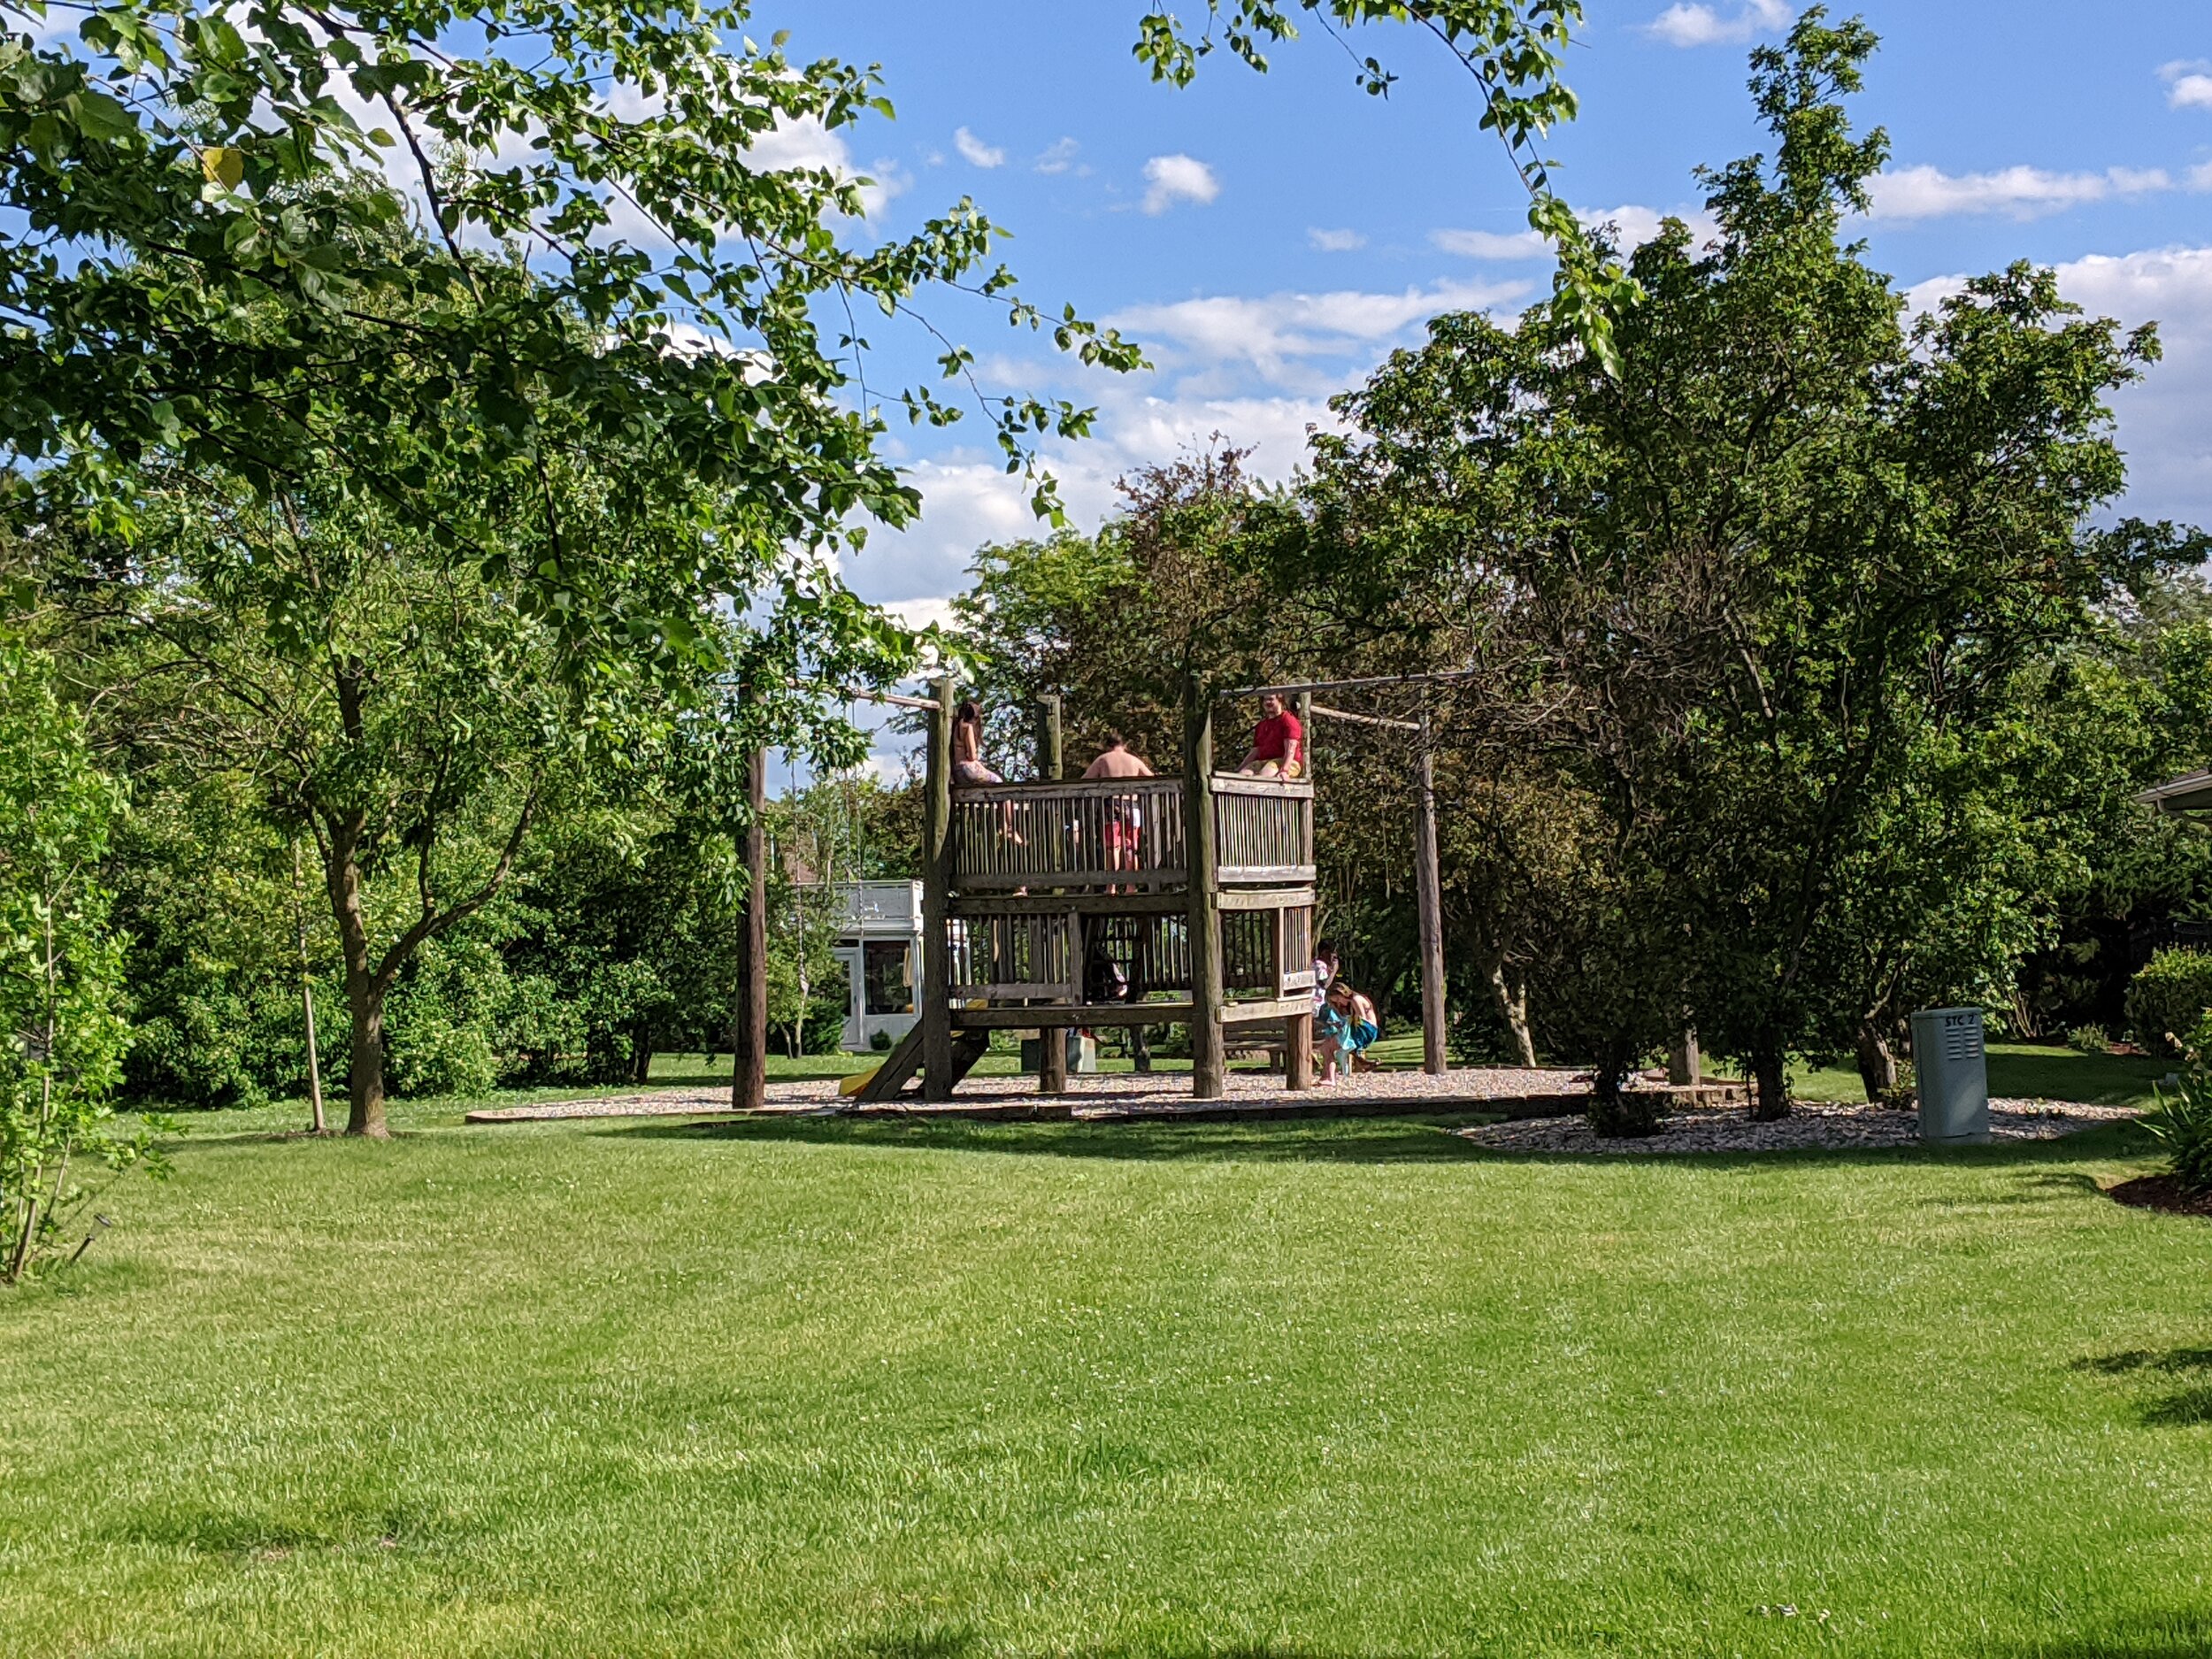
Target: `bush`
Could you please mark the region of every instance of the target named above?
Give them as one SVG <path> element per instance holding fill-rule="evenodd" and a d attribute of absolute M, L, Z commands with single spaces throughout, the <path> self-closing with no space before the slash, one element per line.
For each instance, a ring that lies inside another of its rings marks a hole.
<path fill-rule="evenodd" d="M 2065 1043 L 2070 1049 L 2084 1055 L 2101 1056 L 2109 1054 L 2110 1040 L 2104 1027 L 2094 1023 L 2071 1028 L 2066 1035 Z"/>
<path fill-rule="evenodd" d="M 2132 978 L 2125 995 L 2125 1016 L 2136 1040 L 2148 1050 L 2164 1056 L 2181 1052 L 2180 1036 L 2194 1032 L 2212 1004 L 2212 955 L 2171 948 L 2159 952 Z"/>
<path fill-rule="evenodd" d="M 1602 1138 L 1643 1138 L 1657 1133 L 1669 1096 L 1663 1089 L 1623 1089 L 1609 1096 L 1602 1093 L 1594 1094 L 1586 1115 L 1594 1133 Z"/>
<path fill-rule="evenodd" d="M 2161 1142 L 2168 1154 L 2170 1172 L 2185 1189 L 2193 1194 L 2212 1193 L 2212 1061 L 2207 1057 L 2212 1048 L 2212 1016 L 2201 1016 L 2194 1025 L 2185 1049 L 2188 1062 L 2173 1090 L 2154 1088 L 2156 1106 L 2141 1119 L 2146 1129 Z"/>
<path fill-rule="evenodd" d="M 1895 1080 L 1893 1086 L 1884 1092 L 1878 1103 L 1883 1109 L 1910 1112 L 1917 1110 L 1916 1071 L 1909 1056 L 1898 1059 L 1895 1064 Z"/>

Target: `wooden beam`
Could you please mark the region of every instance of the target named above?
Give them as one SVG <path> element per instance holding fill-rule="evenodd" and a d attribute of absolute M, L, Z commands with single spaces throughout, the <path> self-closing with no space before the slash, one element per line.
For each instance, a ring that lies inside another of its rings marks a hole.
<path fill-rule="evenodd" d="M 950 902 L 951 915 L 979 918 L 1004 916 L 1183 915 L 1188 906 L 1186 895 L 1179 891 L 1149 893 L 1030 895 L 989 893 L 954 895 Z M 1224 888 L 1218 895 L 1218 908 L 1225 912 L 1310 907 L 1315 902 L 1315 888 L 1306 885 L 1271 887 Z"/>
<path fill-rule="evenodd" d="M 1304 908 L 1315 903 L 1315 890 L 1310 885 L 1280 887 L 1270 888 L 1224 889 L 1218 896 L 1218 908 L 1225 911 L 1239 911 Z"/>
<path fill-rule="evenodd" d="M 1447 1070 L 1447 1008 L 1440 898 L 1440 874 L 1436 821 L 1432 751 L 1428 718 L 1425 713 L 1421 722 L 1421 738 L 1417 764 L 1417 834 L 1416 867 L 1424 1037 L 1424 1071 L 1430 1075 L 1442 1075 Z"/>
<path fill-rule="evenodd" d="M 960 1030 L 1127 1026 L 1187 1023 L 1193 1018 L 1193 1002 L 1184 1000 L 1095 1004 L 1071 1003 L 951 1009 L 950 1022 Z"/>
<path fill-rule="evenodd" d="M 1422 728 L 1420 722 L 1348 711 L 1310 703 L 1310 694 L 1302 694 L 1302 702 L 1310 704 L 1312 712 L 1324 718 L 1355 724 L 1402 731 L 1418 733 Z"/>
<path fill-rule="evenodd" d="M 950 1021 L 949 893 L 952 857 L 949 755 L 954 709 L 954 684 L 949 676 L 939 681 L 931 721 L 926 759 L 923 853 L 924 913 L 923 984 L 920 989 L 925 1099 L 933 1102 L 949 1101 L 956 1084 L 952 1025 Z"/>
<path fill-rule="evenodd" d="M 1327 681 L 1293 682 L 1235 688 L 1218 694 L 1225 698 L 1236 699 L 1270 695 L 1289 697 L 1302 694 L 1326 693 L 1377 687 L 1417 684 L 1440 684 L 1471 678 L 1486 671 L 1471 667 L 1460 670 L 1416 672 Z"/>
<path fill-rule="evenodd" d="M 1220 1099 L 1225 1092 L 1225 1058 L 1219 1025 L 1219 1010 L 1223 999 L 1223 956 L 1214 805 L 1212 699 L 1192 674 L 1186 679 L 1184 753 L 1188 941 L 1192 984 L 1191 1030 L 1194 1099 Z"/>
<path fill-rule="evenodd" d="M 1225 1027 L 1271 1023 L 1294 1017 L 1302 1011 L 1310 1013 L 1313 1005 L 1310 993 L 1286 997 L 1224 1002 L 1217 1018 Z"/>

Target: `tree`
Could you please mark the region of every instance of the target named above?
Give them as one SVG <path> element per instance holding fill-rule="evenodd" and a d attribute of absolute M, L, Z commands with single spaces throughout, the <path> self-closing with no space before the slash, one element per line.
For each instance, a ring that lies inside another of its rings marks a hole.
<path fill-rule="evenodd" d="M 110 895 L 99 882 L 100 863 L 119 800 L 115 785 L 91 766 L 81 723 L 55 696 L 47 664 L 15 636 L 0 634 L 0 1282 L 16 1283 L 63 1244 L 65 1225 L 88 1195 L 79 1177 L 88 1166 L 161 1168 L 146 1126 L 127 1134 L 114 1129 L 110 1102 L 129 1035 L 119 1010 L 120 946 L 109 923 Z"/>
<path fill-rule="evenodd" d="M 926 295 L 964 293 L 1095 365 L 1135 367 L 1135 349 L 1066 309 L 1048 319 L 991 260 L 998 228 L 965 200 L 905 237 L 878 244 L 861 235 L 866 181 L 817 166 L 769 165 L 768 140 L 892 113 L 874 72 L 826 58 L 803 65 L 747 37 L 748 4 L 671 7 L 646 0 L 483 0 L 459 12 L 421 4 L 204 7 L 196 0 L 120 0 L 86 17 L 69 47 L 41 35 L 44 8 L 13 0 L 3 9 L 26 29 L 0 43 L 0 308 L 20 325 L 0 342 L 0 443 L 35 464 L 39 488 L 91 492 L 120 521 L 131 501 L 105 488 L 107 468 L 153 450 L 234 472 L 266 494 L 327 472 L 463 558 L 490 541 L 469 498 L 424 495 L 421 471 L 442 465 L 534 501 L 554 556 L 523 573 L 522 603 L 611 650 L 631 623 L 687 626 L 695 594 L 741 588 L 748 562 L 771 549 L 857 541 L 852 514 L 904 523 L 918 500 L 874 449 L 883 421 L 867 393 L 855 311 L 908 319 Z M 1532 199 L 1531 219 L 1563 250 L 1556 303 L 1602 351 L 1622 279 L 1593 253 L 1532 147 L 1575 106 L 1557 72 L 1579 0 L 1237 0 L 1208 7 L 1232 53 L 1257 68 L 1302 10 L 1333 25 L 1414 21 L 1464 67 Z M 630 441 L 624 504 L 644 516 L 691 504 L 702 483 L 723 507 L 683 549 L 658 548 L 617 588 L 594 588 L 558 555 L 557 503 L 543 464 L 566 441 L 563 424 Z M 1089 411 L 977 390 L 1010 469 L 1027 464 L 1026 434 L 1083 434 Z M 1141 20 L 1136 53 L 1157 78 L 1184 83 L 1215 42 L 1154 12 Z M 465 401 L 474 418 L 420 437 L 408 421 L 425 393 Z M 946 423 L 961 412 L 923 383 L 894 394 L 911 419 Z M 974 356 L 923 321 L 941 342 L 943 380 L 973 388 Z M 1392 77 L 1371 57 L 1361 80 L 1379 95 Z M 434 241 L 389 235 L 412 212 Z"/>
<path fill-rule="evenodd" d="M 267 823 L 312 838 L 342 962 L 350 1038 L 349 1133 L 383 1134 L 385 1006 L 412 955 L 479 914 L 506 886 L 534 820 L 551 800 L 598 789 L 600 775 L 704 754 L 708 780 L 725 742 L 722 722 L 699 720 L 714 695 L 711 683 L 603 668 L 580 684 L 557 623 L 531 613 L 480 565 L 455 567 L 378 508 L 317 490 L 289 491 L 265 505 L 223 477 L 150 474 L 137 514 L 145 532 L 136 550 L 96 548 L 88 580 L 67 595 L 77 641 L 106 687 L 103 715 L 144 765 L 246 780 Z M 563 501 L 572 557 L 584 561 L 594 533 L 588 490 L 575 488 Z"/>
<path fill-rule="evenodd" d="M 1705 175 L 1717 232 L 1704 248 L 1674 221 L 1628 262 L 1646 300 L 1620 320 L 1618 374 L 1534 313 L 1511 332 L 1476 317 L 1450 317 L 1342 403 L 1356 434 L 1321 441 L 1325 527 L 1360 549 L 1370 591 L 1409 595 L 1408 628 L 1479 665 L 1462 721 L 1567 770 L 1603 809 L 1613 872 L 1635 902 L 1621 962 L 1649 969 L 1654 998 L 1669 972 L 1702 1035 L 1754 1071 L 1762 1116 L 1787 1110 L 1787 1054 L 1824 1045 L 1869 1018 L 1868 943 L 1893 972 L 1901 930 L 1939 886 L 1958 896 L 1949 982 L 1993 984 L 2029 936 L 2004 869 L 2021 843 L 2020 805 L 1996 761 L 2035 694 L 2032 666 L 2094 631 L 2096 605 L 2182 548 L 2154 533 L 2093 534 L 2087 518 L 2124 481 L 2104 399 L 2156 355 L 2154 334 L 2075 317 L 2047 273 L 2022 265 L 1978 280 L 1907 329 L 1901 297 L 1839 236 L 1886 151 L 1882 134 L 1855 136 L 1842 108 L 1876 42 L 1862 24 L 1830 25 L 1816 7 L 1779 49 L 1753 54 L 1752 93 L 1778 148 Z"/>

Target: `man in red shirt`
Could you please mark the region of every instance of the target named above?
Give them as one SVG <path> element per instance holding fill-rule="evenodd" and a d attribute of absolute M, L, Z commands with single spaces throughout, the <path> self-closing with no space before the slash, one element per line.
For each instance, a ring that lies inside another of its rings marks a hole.
<path fill-rule="evenodd" d="M 1303 774 L 1305 756 L 1302 726 L 1296 715 L 1287 710 L 1279 696 L 1270 694 L 1262 699 L 1263 719 L 1256 726 L 1251 748 L 1238 769 L 1240 773 L 1266 777 L 1297 778 Z"/>

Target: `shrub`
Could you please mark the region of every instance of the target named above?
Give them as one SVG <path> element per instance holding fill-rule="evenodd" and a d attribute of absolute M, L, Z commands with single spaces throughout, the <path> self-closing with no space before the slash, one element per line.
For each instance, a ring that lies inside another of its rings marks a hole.
<path fill-rule="evenodd" d="M 2066 1035 L 2065 1043 L 2070 1049 L 2084 1055 L 2101 1056 L 2109 1054 L 2110 1040 L 2104 1027 L 2093 1023 L 2071 1028 Z"/>
<path fill-rule="evenodd" d="M 1643 1138 L 1657 1133 L 1669 1097 L 1663 1090 L 1650 1088 L 1595 1093 L 1586 1115 L 1595 1134 L 1604 1138 Z"/>
<path fill-rule="evenodd" d="M 1893 1086 L 1883 1093 L 1879 1103 L 1883 1109 L 1912 1112 L 1917 1109 L 1916 1072 L 1910 1057 L 1898 1059 L 1895 1067 L 1895 1080 Z"/>
<path fill-rule="evenodd" d="M 73 1217 L 90 1196 L 81 1178 L 96 1166 L 164 1168 L 144 1125 L 128 1134 L 116 1130 L 110 1104 L 130 1034 L 121 1013 L 122 949 L 111 923 L 111 895 L 95 879 L 121 801 L 119 789 L 93 767 L 81 723 L 56 695 L 47 660 L 13 641 L 0 637 L 0 1282 L 13 1283 L 61 1253 Z"/>
<path fill-rule="evenodd" d="M 2146 1129 L 2161 1142 L 2168 1154 L 2170 1172 L 2185 1190 L 2198 1194 L 2212 1191 L 2212 1014 L 2195 1021 L 2185 1050 L 2188 1060 L 2174 1089 L 2154 1088 L 2155 1108 L 2141 1119 Z"/>
<path fill-rule="evenodd" d="M 2125 1015 L 2137 1041 L 2152 1052 L 2169 1056 L 2180 1052 L 2180 1036 L 2194 1032 L 2212 1002 L 2212 955 L 2170 948 L 2158 952 L 2131 979 L 2125 996 Z"/>

